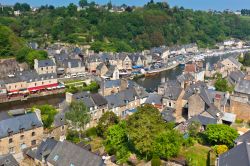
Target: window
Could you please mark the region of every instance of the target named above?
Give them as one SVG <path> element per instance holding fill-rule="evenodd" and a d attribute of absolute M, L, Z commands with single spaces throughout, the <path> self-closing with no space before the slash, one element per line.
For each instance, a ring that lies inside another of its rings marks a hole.
<path fill-rule="evenodd" d="M 9 153 L 14 153 L 14 147 L 10 147 L 9 149 Z"/>
<path fill-rule="evenodd" d="M 40 69 L 43 71 L 43 68 Z"/>
<path fill-rule="evenodd" d="M 57 161 L 59 157 L 58 155 L 55 155 L 53 159 L 55 161 Z"/>
<path fill-rule="evenodd" d="M 61 129 L 64 130 L 64 126 L 62 126 Z"/>
<path fill-rule="evenodd" d="M 171 102 L 169 102 L 169 107 L 171 107 Z"/>
<path fill-rule="evenodd" d="M 24 139 L 24 135 L 21 135 L 20 138 L 22 141 Z"/>
<path fill-rule="evenodd" d="M 32 140 L 31 143 L 31 145 L 36 145 L 36 140 Z"/>
<path fill-rule="evenodd" d="M 22 127 L 20 130 L 20 133 L 23 133 L 24 131 L 24 129 Z"/>
<path fill-rule="evenodd" d="M 32 136 L 35 136 L 35 132 L 32 132 Z"/>
<path fill-rule="evenodd" d="M 9 143 L 13 143 L 13 138 L 10 138 L 9 141 Z"/>

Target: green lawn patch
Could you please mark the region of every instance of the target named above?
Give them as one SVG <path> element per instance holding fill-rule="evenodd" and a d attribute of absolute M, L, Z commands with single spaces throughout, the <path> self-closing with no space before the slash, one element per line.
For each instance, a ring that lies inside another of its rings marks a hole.
<path fill-rule="evenodd" d="M 194 144 L 196 145 L 186 148 L 184 148 L 182 149 L 180 154 L 185 157 L 188 163 L 188 165 L 193 166 L 206 166 L 208 163 L 208 154 L 210 150 L 210 148 L 209 147 L 198 144 Z"/>

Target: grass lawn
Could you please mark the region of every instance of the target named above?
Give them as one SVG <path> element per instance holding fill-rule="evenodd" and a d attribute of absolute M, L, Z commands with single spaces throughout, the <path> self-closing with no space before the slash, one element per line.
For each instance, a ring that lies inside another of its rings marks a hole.
<path fill-rule="evenodd" d="M 198 144 L 197 144 L 193 146 L 188 148 L 184 148 L 182 149 L 180 154 L 185 157 L 187 161 L 190 166 L 206 166 L 208 162 L 207 157 L 208 159 L 208 153 L 210 149 L 210 147 L 205 146 Z"/>
<path fill-rule="evenodd" d="M 250 21 L 250 16 L 241 16 L 239 17 L 243 20 Z"/>
<path fill-rule="evenodd" d="M 95 138 L 91 138 L 94 139 L 90 142 L 91 148 L 92 146 L 92 151 L 96 151 L 97 150 L 103 146 L 103 139 L 99 137 L 93 137 Z"/>

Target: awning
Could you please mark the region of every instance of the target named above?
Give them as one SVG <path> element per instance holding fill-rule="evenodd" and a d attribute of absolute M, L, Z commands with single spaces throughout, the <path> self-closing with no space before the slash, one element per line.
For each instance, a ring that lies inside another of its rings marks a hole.
<path fill-rule="evenodd" d="M 54 84 L 51 84 L 42 86 L 32 87 L 27 89 L 30 91 L 34 91 L 32 92 L 42 90 L 48 88 L 54 88 L 55 86 L 55 89 L 58 85 L 58 83 Z"/>

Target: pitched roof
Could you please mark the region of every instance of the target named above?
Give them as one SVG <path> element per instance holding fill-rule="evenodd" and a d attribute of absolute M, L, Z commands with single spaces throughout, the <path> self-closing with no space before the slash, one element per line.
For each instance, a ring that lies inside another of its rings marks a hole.
<path fill-rule="evenodd" d="M 2 138 L 7 137 L 9 132 L 13 132 L 13 134 L 16 134 L 20 132 L 20 129 L 22 129 L 25 131 L 31 130 L 34 127 L 38 128 L 43 126 L 42 122 L 39 120 L 36 113 L 29 113 L 27 114 L 15 117 L 0 121 L 0 138 Z"/>
<path fill-rule="evenodd" d="M 236 92 L 250 95 L 250 80 L 240 80 L 236 85 L 235 90 Z"/>
<path fill-rule="evenodd" d="M 150 104 L 162 104 L 162 96 L 158 94 L 154 93 L 150 93 L 148 97 L 145 102 L 145 103 Z"/>
<path fill-rule="evenodd" d="M 238 82 L 245 77 L 245 74 L 241 71 L 234 71 L 230 72 L 228 76 L 229 80 L 230 83 L 234 84 Z"/>
<path fill-rule="evenodd" d="M 13 156 L 12 154 L 6 154 L 8 155 L 4 155 L 0 156 L 0 165 L 3 166 L 19 166 L 18 162 L 16 160 Z"/>
<path fill-rule="evenodd" d="M 107 88 L 119 87 L 121 84 L 121 80 L 105 80 L 104 83 L 104 87 Z"/>
<path fill-rule="evenodd" d="M 46 159 L 52 151 L 58 142 L 58 141 L 55 140 L 50 138 L 45 139 L 47 140 L 41 142 L 41 143 L 38 147 L 35 154 L 35 158 L 40 161 L 42 161 L 43 157 Z"/>
<path fill-rule="evenodd" d="M 62 141 L 64 142 L 58 142 L 50 154 L 47 159 L 47 161 L 53 165 L 68 166 L 102 166 L 105 164 L 104 163 L 101 157 L 82 148 L 78 146 L 67 141 Z"/>
<path fill-rule="evenodd" d="M 44 60 L 38 60 L 38 67 L 44 67 L 55 66 L 55 64 L 53 60 L 51 59 L 48 59 Z"/>
<path fill-rule="evenodd" d="M 218 162 L 218 166 L 234 166 L 238 165 L 245 166 L 249 166 L 250 164 L 250 145 L 245 142 L 241 144 L 240 144 L 226 152 L 219 156 Z"/>
<path fill-rule="evenodd" d="M 74 68 L 83 67 L 84 66 L 82 61 L 78 59 L 68 59 L 63 61 L 64 67 L 69 68 L 69 67 Z"/>
<path fill-rule="evenodd" d="M 193 63 L 191 64 L 186 64 L 185 67 L 184 71 L 186 72 L 193 73 L 197 71 L 196 66 L 197 65 Z"/>
<path fill-rule="evenodd" d="M 234 57 L 230 56 L 232 57 L 227 58 L 238 67 L 241 67 L 243 65 L 241 63 L 237 61 Z"/>
<path fill-rule="evenodd" d="M 103 67 L 106 66 L 104 63 L 100 63 L 96 68 L 96 70 L 102 70 Z"/>
<path fill-rule="evenodd" d="M 182 91 L 182 88 L 180 86 L 176 85 L 174 86 L 169 86 L 165 87 L 165 92 L 163 97 L 168 99 L 171 100 L 177 100 L 180 95 Z"/>
<path fill-rule="evenodd" d="M 242 135 L 239 136 L 235 141 L 236 143 L 243 142 L 250 142 L 250 130 L 248 131 Z"/>
<path fill-rule="evenodd" d="M 180 75 L 177 77 L 177 81 L 180 83 L 188 81 L 193 81 L 195 79 L 193 75 L 189 73 L 185 73 L 185 74 Z"/>
<path fill-rule="evenodd" d="M 185 122 L 188 124 L 194 121 L 200 122 L 200 124 L 205 125 L 205 126 L 209 124 L 217 124 L 217 120 L 213 118 L 208 117 L 200 115 L 195 115 L 197 116 L 194 116 Z"/>
<path fill-rule="evenodd" d="M 97 106 L 102 106 L 107 104 L 107 100 L 100 94 L 98 93 L 94 93 L 96 94 L 90 94 L 91 97 L 94 102 Z"/>

